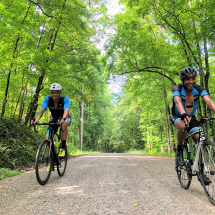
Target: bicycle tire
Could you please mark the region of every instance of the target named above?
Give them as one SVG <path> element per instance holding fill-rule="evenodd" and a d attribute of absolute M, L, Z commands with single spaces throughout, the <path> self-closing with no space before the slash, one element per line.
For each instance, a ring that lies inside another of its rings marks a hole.
<path fill-rule="evenodd" d="M 209 171 L 206 171 L 205 167 L 204 166 L 202 171 L 201 166 L 202 151 L 200 152 L 199 163 L 199 176 L 201 184 L 207 197 L 212 204 L 215 205 L 215 143 L 209 140 L 208 140 L 203 143 L 203 148 L 205 160 L 206 167 L 207 167 Z M 206 177 L 212 182 L 207 185 L 204 183 L 203 176 L 205 177 L 206 175 Z M 205 174 L 205 176 L 204 176 L 203 174 Z"/>
<path fill-rule="evenodd" d="M 58 157 L 59 161 L 59 165 L 57 165 L 57 171 L 59 176 L 62 177 L 64 175 L 67 165 L 67 157 L 68 159 L 67 154 L 67 147 L 65 147 L 65 157 Z M 61 146 L 60 144 L 60 148 L 61 150 Z"/>
<path fill-rule="evenodd" d="M 50 176 L 51 172 L 51 168 L 53 164 L 53 160 L 49 154 L 49 153 L 47 150 L 47 145 L 49 145 L 49 141 L 47 140 L 43 140 L 39 147 L 37 151 L 36 157 L 35 168 L 36 176 L 37 180 L 40 185 L 45 185 L 47 182 Z M 47 169 L 48 167 L 49 164 L 50 166 L 49 170 Z M 52 148 L 48 149 L 51 150 L 51 149 Z"/>
<path fill-rule="evenodd" d="M 177 161 L 176 164 L 176 170 L 178 178 L 179 181 L 182 188 L 184 189 L 188 189 L 190 186 L 192 178 L 191 165 L 187 158 L 188 158 L 188 153 L 187 155 L 188 151 L 187 146 L 186 146 L 183 144 L 182 148 L 183 152 L 183 156 L 185 163 L 186 164 L 182 167 L 177 165 Z"/>

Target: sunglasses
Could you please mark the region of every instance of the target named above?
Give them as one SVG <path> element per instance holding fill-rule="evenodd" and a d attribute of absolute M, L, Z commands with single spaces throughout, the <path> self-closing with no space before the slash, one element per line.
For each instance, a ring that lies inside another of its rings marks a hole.
<path fill-rule="evenodd" d="M 51 94 L 56 95 L 54 94 L 59 94 L 59 92 L 51 92 Z"/>

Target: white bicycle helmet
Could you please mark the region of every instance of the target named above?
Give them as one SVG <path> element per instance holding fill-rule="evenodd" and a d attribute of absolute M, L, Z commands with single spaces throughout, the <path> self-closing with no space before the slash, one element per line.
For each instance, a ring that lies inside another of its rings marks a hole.
<path fill-rule="evenodd" d="M 53 83 L 49 88 L 51 90 L 57 90 L 61 91 L 62 90 L 62 86 L 61 85 L 57 83 Z"/>

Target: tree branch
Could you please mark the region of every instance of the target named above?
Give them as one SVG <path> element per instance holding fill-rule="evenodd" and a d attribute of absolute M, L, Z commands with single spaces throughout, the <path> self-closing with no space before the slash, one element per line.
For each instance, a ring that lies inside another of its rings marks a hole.
<path fill-rule="evenodd" d="M 168 79 L 175 85 L 176 85 L 175 81 L 166 75 L 161 72 L 160 72 L 154 69 L 161 69 L 163 68 L 155 67 L 147 67 L 143 69 L 138 69 L 137 67 L 137 70 L 133 71 L 128 71 L 123 73 L 117 74 L 120 75 L 135 73 L 138 74 L 138 73 L 143 72 L 148 72 L 160 74 L 162 76 Z"/>
<path fill-rule="evenodd" d="M 189 44 L 186 38 L 184 33 L 183 33 L 179 30 L 178 30 L 171 25 L 167 20 L 162 17 L 163 16 L 161 12 L 159 10 L 155 4 L 154 6 L 162 18 L 165 23 L 180 37 L 182 37 L 181 39 L 185 41 L 185 43 L 190 51 L 194 59 L 194 60 L 197 64 L 198 66 L 199 64 Z M 179 19 L 173 14 L 172 14 L 168 11 L 164 9 L 167 13 L 175 17 L 175 18 L 183 30 L 183 32 L 185 32 L 183 28 L 183 26 Z"/>

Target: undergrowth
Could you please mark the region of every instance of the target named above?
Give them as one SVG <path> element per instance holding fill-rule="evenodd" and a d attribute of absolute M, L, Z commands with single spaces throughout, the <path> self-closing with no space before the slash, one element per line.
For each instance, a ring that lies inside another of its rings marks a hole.
<path fill-rule="evenodd" d="M 26 165 L 24 166 L 29 166 L 35 161 L 35 157 L 36 151 L 42 139 L 40 135 L 35 133 L 30 127 L 25 125 L 21 123 L 14 122 L 13 120 L 3 119 L 1 117 L 0 124 L 0 168 L 6 168 L 15 169 L 19 166 Z"/>
<path fill-rule="evenodd" d="M 175 157 L 175 153 L 170 153 L 170 154 L 167 152 L 161 153 L 163 152 L 153 151 L 139 150 L 133 149 L 128 150 L 126 153 L 133 154 L 140 154 L 151 155 L 160 156 L 171 157 Z"/>
<path fill-rule="evenodd" d="M 7 168 L 0 168 L 0 180 L 5 178 L 21 174 L 23 172 L 25 171 L 19 171 L 18 169 L 14 170 L 11 170 Z"/>

